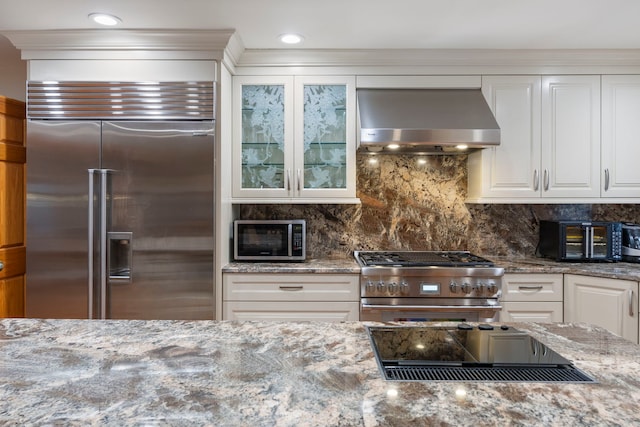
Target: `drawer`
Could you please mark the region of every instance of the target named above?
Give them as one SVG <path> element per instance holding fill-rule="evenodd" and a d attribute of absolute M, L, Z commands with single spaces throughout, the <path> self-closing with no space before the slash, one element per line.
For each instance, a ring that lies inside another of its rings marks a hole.
<path fill-rule="evenodd" d="M 282 321 L 324 321 L 328 322 L 351 321 L 355 321 L 359 320 L 359 302 L 266 302 L 244 301 L 229 301 L 223 303 L 223 315 L 224 320 L 235 320 Z"/>
<path fill-rule="evenodd" d="M 504 274 L 502 282 L 502 301 L 520 301 L 524 302 L 531 301 L 550 301 L 563 302 L 563 274 Z"/>
<path fill-rule="evenodd" d="M 359 274 L 282 274 L 224 273 L 223 278 L 223 301 L 341 301 L 360 302 Z"/>

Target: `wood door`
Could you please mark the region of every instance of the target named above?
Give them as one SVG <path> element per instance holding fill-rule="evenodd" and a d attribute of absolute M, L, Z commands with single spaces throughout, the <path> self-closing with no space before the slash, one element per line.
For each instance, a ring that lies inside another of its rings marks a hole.
<path fill-rule="evenodd" d="M 26 153 L 24 135 L 25 103 L 0 96 L 0 261 L 2 265 L 0 269 L 0 317 L 23 317 L 25 310 L 25 260 L 26 256 L 25 241 L 25 175 Z"/>

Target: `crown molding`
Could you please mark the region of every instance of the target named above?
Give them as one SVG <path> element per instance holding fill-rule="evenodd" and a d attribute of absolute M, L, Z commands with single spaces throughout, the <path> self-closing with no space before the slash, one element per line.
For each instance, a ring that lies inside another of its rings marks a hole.
<path fill-rule="evenodd" d="M 415 67 L 549 67 L 600 67 L 607 66 L 640 67 L 640 49 L 556 50 L 547 50 L 475 49 L 311 49 L 246 49 L 236 65 L 240 67 L 281 67 L 285 66 L 306 67 L 366 67 L 392 66 Z"/>
<path fill-rule="evenodd" d="M 96 29 L 77 29 L 75 30 L 22 30 L 1 32 L 21 51 L 22 59 L 76 59 L 81 56 L 86 59 L 130 59 L 133 52 L 143 52 L 145 59 L 166 59 L 177 51 L 181 59 L 222 59 L 231 39 L 236 31 L 232 29 L 208 30 L 164 30 L 160 29 L 146 30 Z"/>

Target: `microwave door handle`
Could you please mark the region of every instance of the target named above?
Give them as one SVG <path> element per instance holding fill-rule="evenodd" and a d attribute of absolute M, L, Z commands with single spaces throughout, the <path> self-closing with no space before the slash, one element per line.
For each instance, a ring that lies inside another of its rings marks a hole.
<path fill-rule="evenodd" d="M 293 249 L 292 245 L 293 237 L 293 228 L 292 224 L 288 224 L 287 227 L 287 250 L 288 256 L 292 256 L 293 254 Z"/>

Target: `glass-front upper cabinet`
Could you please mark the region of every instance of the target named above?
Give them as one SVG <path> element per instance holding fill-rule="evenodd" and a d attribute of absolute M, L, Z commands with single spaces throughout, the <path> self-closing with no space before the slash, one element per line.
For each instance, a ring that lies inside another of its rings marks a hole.
<path fill-rule="evenodd" d="M 234 79 L 234 99 L 233 196 L 235 202 L 270 202 L 299 203 L 324 201 L 328 203 L 357 203 L 355 196 L 355 78 L 341 76 L 265 77 L 241 76 Z"/>

